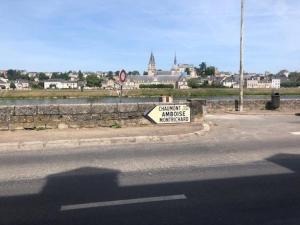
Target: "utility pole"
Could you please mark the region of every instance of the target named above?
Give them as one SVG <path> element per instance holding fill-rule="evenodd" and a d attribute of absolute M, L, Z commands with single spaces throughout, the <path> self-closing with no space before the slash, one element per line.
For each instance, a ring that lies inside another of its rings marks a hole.
<path fill-rule="evenodd" d="M 244 0 L 241 0 L 241 12 L 240 37 L 240 88 L 239 107 L 239 111 L 242 112 L 243 110 L 244 99 L 243 98 L 244 92 L 243 94 L 244 78 L 244 69 L 243 60 L 244 36 Z"/>

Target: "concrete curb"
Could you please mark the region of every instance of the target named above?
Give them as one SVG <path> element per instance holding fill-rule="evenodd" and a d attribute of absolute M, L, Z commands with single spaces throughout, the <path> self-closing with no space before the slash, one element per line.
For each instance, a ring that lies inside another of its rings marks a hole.
<path fill-rule="evenodd" d="M 295 115 L 298 113 L 292 112 L 233 112 L 228 111 L 224 112 L 227 114 L 240 115 L 262 115 L 266 116 L 287 115 Z"/>
<path fill-rule="evenodd" d="M 68 149 L 82 147 L 89 147 L 104 146 L 113 145 L 136 144 L 159 143 L 174 143 L 180 141 L 187 141 L 192 139 L 198 136 L 202 136 L 210 131 L 210 123 L 203 123 L 203 129 L 195 132 L 183 134 L 176 135 L 156 136 L 147 136 L 125 137 L 102 138 L 84 139 L 56 140 L 50 141 L 42 141 L 20 142 L 16 142 L 0 143 L 0 153 L 10 152 L 27 151 L 41 150 L 42 151 L 49 150 L 62 149 Z"/>

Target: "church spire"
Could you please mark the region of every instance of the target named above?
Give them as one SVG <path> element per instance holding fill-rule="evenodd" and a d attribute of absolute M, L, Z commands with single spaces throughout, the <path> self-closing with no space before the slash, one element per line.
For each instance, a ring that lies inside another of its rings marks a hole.
<path fill-rule="evenodd" d="M 175 51 L 174 62 L 174 66 L 178 65 L 177 64 L 177 58 L 176 53 Z"/>
<path fill-rule="evenodd" d="M 151 53 L 148 66 L 148 75 L 151 76 L 155 76 L 156 74 L 156 67 L 155 60 L 152 50 Z"/>
<path fill-rule="evenodd" d="M 149 65 L 155 65 L 155 59 L 152 51 L 151 53 L 149 63 Z"/>

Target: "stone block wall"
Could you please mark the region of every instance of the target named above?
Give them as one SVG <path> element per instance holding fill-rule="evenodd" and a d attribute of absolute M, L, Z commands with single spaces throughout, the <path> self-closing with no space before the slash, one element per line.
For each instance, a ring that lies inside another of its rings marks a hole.
<path fill-rule="evenodd" d="M 0 106 L 0 130 L 33 129 L 75 128 L 109 127 L 115 124 L 126 126 L 147 125 L 151 123 L 148 120 L 144 118 L 144 113 L 150 110 L 158 104 L 154 103 L 122 103 L 120 104 L 92 104 L 62 105 L 6 106 Z M 235 111 L 235 100 L 221 101 L 206 101 L 195 99 L 185 103 L 191 107 L 191 116 L 192 121 L 198 121 L 202 119 L 202 115 L 206 112 L 211 113 Z M 276 111 L 300 113 L 300 100 L 281 100 L 281 107 Z M 244 107 L 245 111 L 265 111 L 267 100 L 245 100 Z"/>
<path fill-rule="evenodd" d="M 0 130 L 32 129 L 42 129 L 65 128 L 79 128 L 86 127 L 86 128 L 102 126 L 103 127 L 109 127 L 116 123 L 122 126 L 147 125 L 151 123 L 143 116 L 145 111 L 150 110 L 155 106 L 155 103 L 125 103 L 123 104 L 91 104 L 69 105 L 51 105 L 17 106 L 0 106 Z"/>
<path fill-rule="evenodd" d="M 211 113 L 226 112 L 235 111 L 235 101 L 233 100 L 216 100 L 218 101 L 210 100 L 212 101 L 207 101 L 206 106 L 207 113 Z M 244 110 L 250 112 L 258 112 L 256 111 L 266 112 L 270 110 L 266 110 L 266 105 L 269 100 L 244 100 Z M 280 108 L 275 111 L 284 112 L 296 112 L 294 113 L 300 112 L 300 102 L 299 98 L 294 100 L 281 100 L 280 103 Z"/>

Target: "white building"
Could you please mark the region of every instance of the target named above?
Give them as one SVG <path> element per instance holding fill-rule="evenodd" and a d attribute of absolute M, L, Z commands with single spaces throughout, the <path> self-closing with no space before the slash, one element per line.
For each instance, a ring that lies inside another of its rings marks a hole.
<path fill-rule="evenodd" d="M 53 73 L 51 72 L 45 72 L 45 74 L 50 80 L 51 78 Z"/>
<path fill-rule="evenodd" d="M 44 81 L 44 89 L 77 89 L 78 87 L 78 83 L 74 81 L 71 81 L 59 79 L 50 79 L 52 80 L 48 80 Z"/>
<path fill-rule="evenodd" d="M 273 79 L 270 81 L 254 79 L 250 79 L 252 80 L 246 80 L 246 87 L 249 88 L 278 88 L 276 89 L 280 88 L 280 79 Z"/>
<path fill-rule="evenodd" d="M 102 82 L 102 88 L 105 89 L 109 90 L 113 90 L 119 87 L 119 86 L 116 81 L 111 79 L 107 79 L 106 81 Z M 132 89 L 136 89 L 134 88 L 129 88 Z"/>
<path fill-rule="evenodd" d="M 187 84 L 187 78 L 183 75 L 166 75 L 152 76 L 148 76 L 130 75 L 132 76 L 128 76 L 126 81 L 123 86 L 123 89 L 139 89 L 141 84 L 142 85 L 156 85 L 160 84 L 169 85 L 173 85 L 175 89 L 176 88 L 181 89 L 185 89 L 189 88 Z"/>
<path fill-rule="evenodd" d="M 172 71 L 172 73 L 177 74 L 179 74 L 186 73 L 188 69 L 189 73 L 188 71 L 190 77 L 192 78 L 196 78 L 197 76 L 196 71 L 194 67 L 194 65 L 190 64 L 174 64 Z"/>
<path fill-rule="evenodd" d="M 190 87 L 188 85 L 188 81 L 187 77 L 183 77 L 185 76 L 181 77 L 180 78 L 177 82 L 176 88 L 181 89 L 189 89 Z"/>
<path fill-rule="evenodd" d="M 272 79 L 272 85 L 271 83 L 272 88 L 279 89 L 281 86 L 281 80 L 279 79 Z"/>
<path fill-rule="evenodd" d="M 231 79 L 225 79 L 222 83 L 222 84 L 224 87 L 233 88 L 234 85 L 238 83 L 237 82 Z"/>
<path fill-rule="evenodd" d="M 237 89 L 241 88 L 240 87 L 239 83 L 234 83 L 236 84 L 233 84 L 232 88 Z"/>
<path fill-rule="evenodd" d="M 1 78 L 0 79 L 0 90 L 6 90 L 10 88 L 10 84 L 7 79 Z"/>
<path fill-rule="evenodd" d="M 29 81 L 25 80 L 16 80 L 14 83 L 16 87 L 16 90 L 29 90 L 30 88 Z"/>
<path fill-rule="evenodd" d="M 27 74 L 30 78 L 34 78 L 38 77 L 38 73 L 36 72 L 28 72 Z"/>
<path fill-rule="evenodd" d="M 109 74 L 106 72 L 100 71 L 96 71 L 96 75 L 100 78 L 101 76 L 101 78 L 106 76 L 107 75 Z"/>
<path fill-rule="evenodd" d="M 74 73 L 70 73 L 68 76 L 71 82 L 72 81 L 78 81 L 78 74 Z"/>

